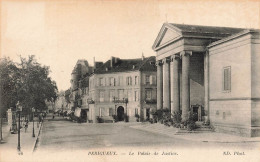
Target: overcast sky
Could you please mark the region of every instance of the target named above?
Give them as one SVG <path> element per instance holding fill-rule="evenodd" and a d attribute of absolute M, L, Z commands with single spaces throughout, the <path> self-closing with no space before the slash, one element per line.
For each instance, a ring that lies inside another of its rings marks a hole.
<path fill-rule="evenodd" d="M 35 55 L 37 60 L 41 63 L 50 67 L 52 72 L 51 76 L 57 83 L 59 90 L 67 90 L 70 86 L 70 78 L 71 72 L 78 59 L 86 59 L 93 66 L 93 57 L 98 61 L 106 61 L 112 56 L 116 56 L 122 58 L 136 58 L 141 57 L 142 53 L 146 56 L 156 55 L 151 48 L 161 27 L 164 22 L 178 23 L 215 26 L 240 27 L 245 28 L 259 28 L 259 2 L 255 1 L 223 1 L 225 0 L 211 2 L 197 1 L 175 1 L 139 0 L 126 1 L 120 0 L 116 1 L 108 0 L 99 1 L 77 0 L 2 0 L 1 9 L 1 56 L 8 56 L 15 61 L 18 61 L 18 55 L 25 57 L 29 55 Z"/>

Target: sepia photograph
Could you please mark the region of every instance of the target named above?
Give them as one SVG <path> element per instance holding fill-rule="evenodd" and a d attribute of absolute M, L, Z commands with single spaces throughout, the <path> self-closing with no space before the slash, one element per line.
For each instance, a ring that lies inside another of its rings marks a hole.
<path fill-rule="evenodd" d="M 260 0 L 215 0 L 211 1 L 201 0 L 63 0 L 0 0 L 0 162 L 86 162 L 143 161 L 148 162 L 159 161 L 208 162 L 228 161 L 243 162 L 260 162 Z"/>

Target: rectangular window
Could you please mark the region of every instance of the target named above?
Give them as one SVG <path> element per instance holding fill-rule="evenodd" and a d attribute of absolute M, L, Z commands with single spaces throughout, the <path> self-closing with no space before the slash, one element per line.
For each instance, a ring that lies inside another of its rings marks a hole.
<path fill-rule="evenodd" d="M 118 94 L 119 100 L 122 100 L 124 97 L 124 90 L 118 90 Z"/>
<path fill-rule="evenodd" d="M 231 67 L 230 66 L 228 67 L 224 67 L 223 70 L 223 91 L 231 91 Z"/>
<path fill-rule="evenodd" d="M 102 109 L 101 114 L 101 116 L 107 116 L 107 113 L 105 108 L 100 108 Z"/>
<path fill-rule="evenodd" d="M 148 75 L 146 75 L 145 80 L 146 85 L 150 84 L 150 76 Z"/>
<path fill-rule="evenodd" d="M 105 84 L 106 86 L 110 86 L 110 79 L 109 78 L 105 78 Z"/>
<path fill-rule="evenodd" d="M 127 79 L 127 85 L 132 85 L 132 78 L 130 77 L 125 78 Z"/>
<path fill-rule="evenodd" d="M 135 101 L 139 101 L 139 95 L 138 91 L 135 91 Z"/>
<path fill-rule="evenodd" d="M 152 90 L 148 89 L 150 90 L 146 90 L 146 94 L 145 92 L 146 96 L 146 100 L 151 100 L 152 98 Z"/>
<path fill-rule="evenodd" d="M 138 115 L 138 108 L 135 108 L 135 115 Z"/>
<path fill-rule="evenodd" d="M 119 84 L 120 86 L 123 85 L 123 77 L 121 76 L 119 76 Z"/>
<path fill-rule="evenodd" d="M 135 76 L 135 85 L 139 84 L 138 83 L 138 76 Z"/>
<path fill-rule="evenodd" d="M 103 78 L 99 78 L 99 84 L 100 86 L 104 86 L 104 79 Z"/>
<path fill-rule="evenodd" d="M 110 86 L 115 86 L 115 78 L 111 77 L 110 80 Z"/>
<path fill-rule="evenodd" d="M 100 91 L 100 102 L 104 102 L 104 91 Z"/>
<path fill-rule="evenodd" d="M 113 108 L 109 108 L 109 116 L 112 116 L 113 114 Z"/>
<path fill-rule="evenodd" d="M 99 116 L 102 117 L 102 109 L 104 109 L 100 107 L 99 110 Z"/>
<path fill-rule="evenodd" d="M 156 76 L 152 75 L 150 77 L 150 84 L 152 85 L 156 85 Z"/>
<path fill-rule="evenodd" d="M 109 92 L 110 102 L 113 102 L 114 100 L 115 95 L 114 94 L 114 90 L 112 90 Z"/>

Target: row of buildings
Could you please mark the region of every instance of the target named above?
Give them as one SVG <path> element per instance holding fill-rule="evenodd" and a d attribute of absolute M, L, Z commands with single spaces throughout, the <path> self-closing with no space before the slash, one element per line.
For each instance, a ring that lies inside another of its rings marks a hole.
<path fill-rule="evenodd" d="M 247 136 L 260 136 L 260 31 L 255 29 L 228 28 L 165 23 L 159 32 L 152 47 L 156 53 L 156 57 L 149 57 L 137 59 L 122 59 L 113 57 L 105 63 L 99 62 L 95 62 L 93 67 L 89 66 L 87 60 L 79 60 L 76 65 L 72 73 L 70 93 L 71 108 L 81 108 L 86 114 L 88 120 L 95 122 L 96 116 L 105 117 L 116 115 L 122 121 L 125 115 L 129 116 L 129 121 L 134 121 L 137 114 L 143 119 L 149 119 L 151 112 L 157 109 L 168 108 L 173 112 L 181 111 L 183 120 L 187 120 L 189 111 L 199 114 L 197 120 L 205 120 L 211 123 L 218 131 L 232 133 Z"/>
<path fill-rule="evenodd" d="M 100 62 L 94 62 L 94 67 L 91 67 L 86 60 L 79 60 L 72 72 L 70 101 L 71 101 L 70 105 L 76 112 L 80 107 L 81 113 L 85 114 L 88 121 L 93 122 L 97 122 L 97 116 L 107 120 L 112 119 L 112 115 L 116 115 L 119 121 L 123 121 L 127 115 L 128 121 L 136 121 L 136 117 L 139 116 L 142 120 L 149 119 L 152 110 L 156 110 L 156 73 L 155 56 L 146 57 L 135 59 L 122 59 L 114 57 L 104 63 Z"/>

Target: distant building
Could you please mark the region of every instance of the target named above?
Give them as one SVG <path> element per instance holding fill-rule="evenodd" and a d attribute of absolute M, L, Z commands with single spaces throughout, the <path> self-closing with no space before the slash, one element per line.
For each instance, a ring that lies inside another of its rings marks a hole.
<path fill-rule="evenodd" d="M 84 112 L 86 114 L 88 108 L 86 104 L 82 103 L 84 101 L 84 97 L 88 91 L 88 77 L 93 71 L 93 67 L 89 65 L 87 60 L 78 60 L 71 74 L 71 83 L 69 99 L 70 103 L 68 104 L 72 111 L 75 111 L 76 108 L 81 108 Z"/>
<path fill-rule="evenodd" d="M 156 58 L 157 62 L 157 108 L 170 108 L 172 112 L 176 112 L 181 111 L 183 121 L 187 120 L 189 110 L 197 115 L 197 121 L 205 120 L 209 122 L 219 131 L 231 133 L 246 136 L 260 136 L 260 41 L 260 30 L 254 30 L 235 28 L 215 27 L 178 24 L 164 23 L 153 45 L 153 49 L 157 54 Z"/>
<path fill-rule="evenodd" d="M 56 100 L 54 104 L 54 112 L 57 112 L 58 110 L 62 111 L 66 111 L 67 110 L 67 106 L 65 98 L 65 94 L 62 90 L 61 92 L 59 92 Z"/>
<path fill-rule="evenodd" d="M 129 116 L 129 121 L 136 121 L 136 117 L 139 116 L 141 120 L 145 120 L 150 118 L 151 111 L 156 109 L 156 74 L 155 57 L 153 56 L 151 57 L 135 59 L 122 59 L 113 57 L 98 68 L 96 68 L 93 74 L 89 78 L 89 96 L 87 102 L 89 106 L 88 119 L 91 121 L 96 122 L 96 117 L 107 118 L 112 118 L 112 115 L 115 115 L 119 121 L 123 121 L 125 116 Z"/>
<path fill-rule="evenodd" d="M 49 113 L 50 113 L 54 112 L 55 108 L 54 106 L 54 102 L 50 102 L 46 101 L 47 111 Z"/>

